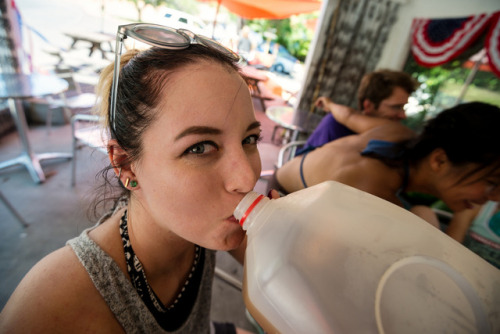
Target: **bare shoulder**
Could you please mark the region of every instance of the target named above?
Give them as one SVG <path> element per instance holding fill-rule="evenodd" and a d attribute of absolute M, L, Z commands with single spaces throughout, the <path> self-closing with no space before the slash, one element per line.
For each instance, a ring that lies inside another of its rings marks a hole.
<path fill-rule="evenodd" d="M 16 289 L 0 314 L 0 333 L 53 332 L 69 332 L 76 333 L 86 331 L 96 332 L 109 331 L 111 325 L 115 329 L 121 329 L 114 319 L 110 311 L 91 281 L 87 273 L 70 247 L 66 246 L 46 256 L 33 267 L 23 279 Z M 96 324 L 101 324 L 108 323 L 103 327 L 97 328 Z"/>
<path fill-rule="evenodd" d="M 338 172 L 337 180 L 340 182 L 364 191 L 376 196 L 382 198 L 395 204 L 400 205 L 400 202 L 397 198 L 396 193 L 401 185 L 400 179 L 396 170 L 386 165 L 382 162 L 376 159 L 364 158 L 360 158 L 354 163 L 345 166 L 340 170 Z"/>

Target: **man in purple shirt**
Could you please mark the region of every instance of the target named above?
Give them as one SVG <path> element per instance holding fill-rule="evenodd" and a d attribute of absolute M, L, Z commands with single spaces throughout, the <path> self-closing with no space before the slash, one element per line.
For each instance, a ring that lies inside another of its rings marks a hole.
<path fill-rule="evenodd" d="M 370 116 L 387 118 L 396 121 L 400 121 L 406 119 L 404 107 L 407 104 L 409 96 L 415 91 L 419 83 L 408 74 L 400 71 L 384 70 L 379 70 L 367 74 L 362 78 L 358 92 L 358 103 L 359 113 Z M 348 135 L 356 133 L 337 121 L 330 112 L 321 121 L 313 132 L 309 137 L 306 144 L 296 153 L 299 155 L 312 150 L 329 142 Z M 327 97 L 321 97 L 315 102 L 316 106 L 329 110 L 333 106 L 348 108 L 344 106 L 336 105 Z"/>

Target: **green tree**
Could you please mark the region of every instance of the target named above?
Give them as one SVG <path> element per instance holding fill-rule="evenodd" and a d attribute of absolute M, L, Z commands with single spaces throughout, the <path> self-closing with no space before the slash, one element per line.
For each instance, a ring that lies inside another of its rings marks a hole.
<path fill-rule="evenodd" d="M 405 121 L 407 125 L 417 130 L 425 119 L 431 117 L 440 112 L 443 107 L 450 107 L 456 103 L 462 89 L 471 70 L 463 65 L 472 57 L 479 52 L 484 46 L 484 35 L 467 48 L 464 52 L 454 59 L 449 62 L 439 66 L 428 68 L 418 65 L 411 52 L 404 67 L 405 72 L 410 74 L 422 84 L 415 93 L 415 96 L 418 101 L 421 111 L 415 115 L 411 116 Z M 484 91 L 487 90 L 492 93 L 500 91 L 500 79 L 489 72 L 477 72 L 472 83 L 469 87 Z M 490 103 L 483 94 L 482 96 L 474 95 L 473 99 Z M 450 87 L 456 87 L 455 91 L 451 91 Z"/>
<path fill-rule="evenodd" d="M 317 18 L 317 14 L 304 14 L 293 16 L 294 17 L 279 20 L 257 19 L 249 20 L 247 24 L 250 26 L 253 31 L 263 34 L 266 32 L 270 32 L 276 35 L 276 39 L 274 41 L 286 47 L 289 52 L 295 57 L 301 61 L 304 61 L 307 55 L 311 41 L 313 37 L 313 32 L 307 29 L 306 22 L 307 20 Z"/>

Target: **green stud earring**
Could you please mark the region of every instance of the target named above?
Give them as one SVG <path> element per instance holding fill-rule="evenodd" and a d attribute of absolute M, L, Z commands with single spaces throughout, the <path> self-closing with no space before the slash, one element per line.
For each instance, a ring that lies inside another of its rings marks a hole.
<path fill-rule="evenodd" d="M 132 187 L 136 187 L 137 185 L 137 181 L 134 180 L 130 181 L 131 188 Z"/>

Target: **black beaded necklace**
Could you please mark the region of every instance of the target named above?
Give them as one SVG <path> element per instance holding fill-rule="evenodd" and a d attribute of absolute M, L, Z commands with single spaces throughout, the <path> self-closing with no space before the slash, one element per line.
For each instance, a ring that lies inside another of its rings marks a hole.
<path fill-rule="evenodd" d="M 195 302 L 202 276 L 204 259 L 204 249 L 195 244 L 195 255 L 192 267 L 186 280 L 179 292 L 175 300 L 168 306 L 164 306 L 148 283 L 142 264 L 136 255 L 130 242 L 127 224 L 127 210 L 125 210 L 120 222 L 120 232 L 124 248 L 125 259 L 127 264 L 127 271 L 130 277 L 132 284 L 142 300 L 148 308 L 162 328 L 166 330 L 174 330 L 180 327 L 187 318 Z"/>

